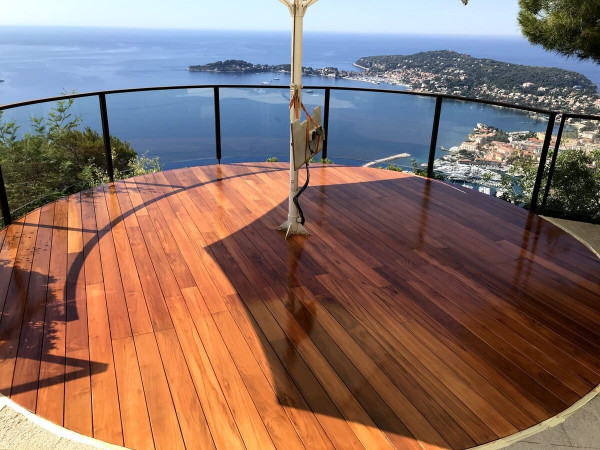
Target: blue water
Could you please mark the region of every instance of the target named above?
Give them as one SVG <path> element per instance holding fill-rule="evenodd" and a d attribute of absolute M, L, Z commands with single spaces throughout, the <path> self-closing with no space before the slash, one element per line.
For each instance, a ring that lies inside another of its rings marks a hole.
<path fill-rule="evenodd" d="M 216 84 L 286 84 L 289 76 L 269 74 L 242 75 L 187 72 L 186 66 L 233 58 L 269 64 L 289 62 L 290 41 L 288 33 L 103 29 L 0 27 L 0 80 L 0 104 L 57 95 L 63 92 L 80 92 L 150 86 Z M 214 161 L 214 125 L 212 90 L 176 90 L 172 91 L 107 96 L 111 133 L 130 142 L 138 152 L 158 156 L 168 168 Z M 357 163 L 407 152 L 421 163 L 427 159 L 434 106 L 434 100 L 422 97 L 334 91 L 332 95 L 329 137 L 329 157 L 337 162 Z M 362 56 L 385 54 L 409 54 L 419 51 L 448 49 L 509 62 L 559 67 L 583 73 L 600 86 L 600 71 L 593 64 L 560 57 L 532 46 L 522 38 L 378 35 L 306 33 L 304 63 L 314 67 L 333 66 L 343 69 L 353 69 L 352 63 Z M 288 152 L 288 91 L 260 89 L 254 90 L 229 89 L 221 93 L 223 156 L 226 160 L 255 159 L 276 156 L 285 159 Z M 459 144 L 478 122 L 489 123 L 509 131 L 545 129 L 546 123 L 515 111 L 448 101 L 443 109 L 438 143 L 446 148 Z M 85 126 L 100 130 L 97 98 L 88 98 L 75 101 L 73 112 L 81 116 Z M 17 120 L 23 133 L 27 130 L 29 116 L 47 113 L 54 103 L 6 111 L 4 118 Z M 305 85 L 374 87 L 361 82 L 323 78 L 307 78 Z M 316 90 L 303 98 L 309 108 L 323 103 L 323 91 Z M 408 165 L 410 157 L 397 163 Z"/>

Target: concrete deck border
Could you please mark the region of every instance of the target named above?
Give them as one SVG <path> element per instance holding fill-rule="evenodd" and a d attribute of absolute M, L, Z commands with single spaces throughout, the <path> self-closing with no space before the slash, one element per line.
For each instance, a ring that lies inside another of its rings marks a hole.
<path fill-rule="evenodd" d="M 0 394 L 0 412 L 5 408 L 9 408 L 26 418 L 31 424 L 44 430 L 60 438 L 66 439 L 75 444 L 80 444 L 87 447 L 110 450 L 122 450 L 124 447 L 109 444 L 100 440 L 96 439 L 76 433 L 36 415 L 28 410 L 17 404 L 4 395 Z"/>

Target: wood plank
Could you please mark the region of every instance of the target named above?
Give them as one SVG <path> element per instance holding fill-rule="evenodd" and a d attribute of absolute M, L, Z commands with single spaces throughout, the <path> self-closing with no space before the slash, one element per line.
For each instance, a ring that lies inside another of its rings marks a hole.
<path fill-rule="evenodd" d="M 153 333 L 134 336 L 136 351 L 143 383 L 146 401 L 156 448 L 163 448 L 184 449 L 185 447 L 173 402 L 155 337 Z"/>
<path fill-rule="evenodd" d="M 102 277 L 106 295 L 108 314 L 110 322 L 110 333 L 112 339 L 120 339 L 124 337 L 132 336 L 132 329 L 128 310 L 123 289 L 123 285 L 119 270 L 119 266 L 113 238 L 111 231 L 110 221 L 104 197 L 104 193 L 102 189 L 97 189 L 93 191 L 93 203 L 96 231 L 97 229 L 97 244 L 102 264 Z M 148 316 L 145 316 L 148 327 L 145 331 L 147 332 L 151 329 Z M 134 320 L 136 324 L 136 329 L 139 333 L 139 325 L 134 314 L 132 314 Z"/>
<path fill-rule="evenodd" d="M 50 263 L 43 335 L 43 341 L 36 407 L 37 414 L 59 425 L 64 425 L 64 383 L 65 369 L 66 289 L 68 242 L 68 201 L 64 198 L 55 203 L 54 226 L 52 233 L 52 251 L 50 257 Z"/>
<path fill-rule="evenodd" d="M 420 443 L 425 448 L 446 448 L 448 444 L 437 431 L 421 414 L 399 389 L 394 385 L 365 352 L 332 316 L 327 311 L 311 293 L 306 287 L 293 289 L 296 296 L 323 326 L 351 359 L 356 366 L 360 370 L 367 376 L 370 382 L 398 417 L 407 425 L 408 429 L 412 431 L 414 436 L 427 436 L 427 441 Z"/>
<path fill-rule="evenodd" d="M 333 448 L 333 444 L 325 432 L 325 428 L 334 428 L 337 421 L 341 426 L 339 432 L 333 433 L 337 436 L 343 434 L 341 429 L 344 424 L 321 413 L 323 408 L 315 408 L 320 412 L 317 416 L 306 412 L 311 409 L 293 380 L 294 375 L 288 374 L 284 366 L 279 359 L 275 351 L 256 323 L 243 308 L 238 299 L 232 299 L 228 302 L 231 306 L 230 313 L 245 340 L 250 352 L 255 357 L 277 396 L 280 403 L 286 410 L 299 435 L 306 446 L 314 446 L 320 448 Z M 297 376 L 301 375 L 300 371 L 291 371 Z M 327 395 L 322 395 L 315 398 L 322 399 Z M 348 428 L 347 432 L 352 433 Z M 325 421 L 325 425 L 320 424 Z"/>
<path fill-rule="evenodd" d="M 172 397 L 186 448 L 200 448 L 205 449 L 214 448 L 214 443 L 207 424 L 206 419 L 193 383 L 174 329 L 170 329 L 157 332 L 156 337 Z"/>
<path fill-rule="evenodd" d="M 93 436 L 89 346 L 88 322 L 86 294 L 85 259 L 82 229 L 82 208 L 81 194 L 74 194 L 68 198 L 68 241 L 66 299 L 66 320 L 65 343 L 66 347 L 65 366 L 65 393 L 64 426 L 83 435 Z"/>
<path fill-rule="evenodd" d="M 29 285 L 40 216 L 40 210 L 38 209 L 19 219 L 23 225 L 23 229 L 11 273 L 5 300 L 3 300 L 3 307 L 0 319 L 0 367 L 0 394 L 10 395 L 16 359 L 23 316 L 28 298 Z"/>
<path fill-rule="evenodd" d="M 86 289 L 89 333 L 89 347 L 90 355 L 93 422 L 93 437 L 115 445 L 123 445 L 123 436 L 120 410 L 110 330 L 104 284 L 87 285 Z"/>
<path fill-rule="evenodd" d="M 42 207 L 29 284 L 29 288 L 21 332 L 17 357 L 11 390 L 11 400 L 35 413 L 36 408 L 38 380 L 42 350 L 44 321 L 45 310 L 48 286 L 48 276 L 52 243 L 52 228 L 54 217 L 54 203 Z"/>
<path fill-rule="evenodd" d="M 292 378 L 329 438 L 335 447 L 348 448 L 365 448 L 361 443 L 306 363 L 297 351 L 288 340 L 282 329 L 274 322 L 269 319 L 270 313 L 263 303 L 253 302 L 252 313 L 247 309 L 247 305 L 236 295 L 227 297 L 228 306 L 237 323 L 242 323 L 249 314 L 256 322 L 257 328 L 261 330 L 289 375 Z M 277 378 L 274 382 L 278 387 L 278 392 L 281 378 Z"/>
<path fill-rule="evenodd" d="M 272 439 L 255 404 L 252 399 L 234 362 L 213 320 L 205 315 L 201 314 L 194 314 L 192 309 L 190 314 L 210 360 L 216 376 L 219 381 L 228 404 L 236 421 L 238 428 L 247 448 L 274 448 Z M 186 304 L 189 309 L 199 306 L 197 295 L 194 288 L 183 291 Z"/>
<path fill-rule="evenodd" d="M 105 188 L 103 192 L 99 192 L 100 197 L 96 209 L 96 215 L 103 230 L 106 230 L 106 235 L 100 237 L 101 254 L 107 259 L 102 269 L 108 270 L 118 267 L 119 273 L 104 274 L 108 295 L 108 304 L 111 309 L 113 304 L 115 310 L 111 313 L 109 308 L 109 314 L 113 317 L 117 316 L 117 321 L 124 320 L 124 312 L 119 304 L 119 291 L 123 290 L 131 328 L 132 334 L 144 334 L 152 331 L 152 325 L 147 305 L 144 296 L 135 261 L 126 231 L 120 216 L 120 210 L 116 196 L 109 188 Z M 114 245 L 114 258 L 110 244 L 111 238 Z M 120 329 L 127 328 L 121 324 Z"/>
<path fill-rule="evenodd" d="M 198 334 L 184 301 L 180 298 L 169 299 L 168 307 L 173 319 L 175 329 L 194 385 L 204 411 L 207 422 L 217 448 L 230 449 L 241 449 L 245 448 L 233 416 L 215 374 L 203 344 Z"/>
<path fill-rule="evenodd" d="M 119 400 L 124 442 L 124 447 L 135 449 L 154 449 L 154 443 L 141 375 L 136 352 L 135 344 L 133 338 L 126 337 L 112 342 L 116 377 L 117 381 Z"/>
<path fill-rule="evenodd" d="M 156 270 L 154 266 L 142 233 L 139 227 L 130 227 L 126 230 L 138 275 L 152 325 L 154 331 L 172 328 L 172 322 L 168 313 L 160 283 L 158 279 Z M 178 292 L 175 286 L 171 282 L 170 286 L 174 293 Z M 124 241 L 124 237 L 119 239 Z M 139 292 L 135 292 L 139 297 Z"/>

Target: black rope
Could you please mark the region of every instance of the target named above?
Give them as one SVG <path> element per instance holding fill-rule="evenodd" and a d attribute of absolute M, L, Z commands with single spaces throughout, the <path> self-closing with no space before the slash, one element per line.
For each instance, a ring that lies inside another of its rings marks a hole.
<path fill-rule="evenodd" d="M 303 225 L 305 224 L 305 218 L 301 207 L 299 202 L 299 198 L 307 188 L 309 184 L 310 178 L 309 168 L 309 164 L 307 161 L 306 166 L 306 179 L 305 183 L 302 188 L 301 188 L 293 199 L 293 201 L 296 206 L 298 210 L 301 221 L 300 223 Z"/>

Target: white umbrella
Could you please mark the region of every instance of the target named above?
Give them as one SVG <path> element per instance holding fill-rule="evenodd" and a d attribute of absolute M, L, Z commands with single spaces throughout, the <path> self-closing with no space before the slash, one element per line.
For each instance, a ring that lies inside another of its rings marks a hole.
<path fill-rule="evenodd" d="M 298 121 L 300 108 L 302 104 L 301 100 L 302 78 L 303 23 L 303 19 L 307 8 L 319 0 L 278 0 L 282 3 L 287 6 L 293 19 L 292 42 L 291 73 L 291 86 L 290 84 L 291 96 L 290 119 L 292 124 Z M 286 238 L 295 234 L 308 235 L 309 233 L 299 220 L 299 212 L 293 198 L 298 194 L 298 168 L 296 162 L 297 158 L 294 154 L 294 138 L 292 132 L 290 140 L 290 174 L 289 207 L 288 219 L 277 230 L 286 231 Z M 310 127 L 310 123 L 306 124 Z"/>

